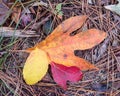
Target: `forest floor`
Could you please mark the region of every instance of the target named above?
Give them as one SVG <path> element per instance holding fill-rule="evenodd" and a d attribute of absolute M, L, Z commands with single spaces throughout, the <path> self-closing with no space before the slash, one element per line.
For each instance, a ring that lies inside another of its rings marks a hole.
<path fill-rule="evenodd" d="M 2 10 L 0 13 L 0 25 L 1 23 L 0 32 L 0 96 L 120 96 L 120 38 L 120 16 L 114 12 L 108 10 L 103 6 L 115 4 L 119 3 L 115 0 L 1 0 L 0 6 L 1 6 L 0 10 Z M 34 85 L 30 86 L 24 82 L 22 74 L 22 70 L 28 54 L 21 51 L 33 46 L 37 43 L 45 39 L 52 31 L 54 29 L 63 21 L 70 17 L 75 16 L 86 15 L 89 17 L 85 23 L 85 28 L 89 29 L 94 28 L 105 31 L 108 35 L 106 39 L 103 42 L 91 49 L 82 51 L 78 50 L 75 51 L 75 55 L 87 60 L 99 68 L 99 70 L 93 70 L 84 72 L 84 76 L 82 80 L 76 83 L 67 82 L 68 87 L 67 90 L 64 90 L 57 85 L 54 81 L 52 77 L 51 72 L 48 72 L 46 76 L 38 83 Z"/>

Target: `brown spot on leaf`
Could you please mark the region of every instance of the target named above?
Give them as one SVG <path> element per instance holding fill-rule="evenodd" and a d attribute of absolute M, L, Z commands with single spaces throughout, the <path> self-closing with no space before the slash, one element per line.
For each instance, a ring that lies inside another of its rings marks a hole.
<path fill-rule="evenodd" d="M 63 55 L 64 59 L 67 59 L 68 55 L 66 54 Z"/>

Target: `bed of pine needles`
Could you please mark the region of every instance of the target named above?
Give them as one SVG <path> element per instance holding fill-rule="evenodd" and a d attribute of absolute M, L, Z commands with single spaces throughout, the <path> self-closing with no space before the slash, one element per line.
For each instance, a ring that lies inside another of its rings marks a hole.
<path fill-rule="evenodd" d="M 11 43 L 11 37 L 3 37 L 0 42 L 3 49 L 1 50 L 0 51 L 0 59 L 1 57 L 0 64 L 0 96 L 120 96 L 120 42 L 120 16 L 113 12 L 111 12 L 103 7 L 104 5 L 115 4 L 118 2 L 114 0 L 93 0 L 94 4 L 88 4 L 87 0 L 42 0 L 45 2 L 54 10 L 56 5 L 62 2 L 63 3 L 61 11 L 63 12 L 63 19 L 58 18 L 55 14 L 44 6 L 40 6 L 40 10 L 37 12 L 41 14 L 39 18 L 36 18 L 35 24 L 37 24 L 36 22 L 41 22 L 37 28 L 32 28 L 36 30 L 36 34 L 39 34 L 39 37 L 31 37 L 33 38 L 28 37 L 20 38 L 22 37 L 14 38 L 13 39 L 14 42 Z M 50 72 L 48 72 L 46 76 L 43 79 L 43 80 L 36 84 L 32 86 L 26 85 L 26 84 L 23 79 L 22 74 L 22 69 L 23 67 L 28 54 L 24 53 L 25 52 L 15 51 L 15 52 L 12 50 L 23 50 L 32 46 L 46 38 L 47 34 L 44 33 L 43 26 L 45 22 L 52 18 L 52 22 L 53 28 L 54 28 L 64 20 L 70 17 L 77 15 L 88 15 L 88 19 L 86 22 L 84 27 L 90 29 L 88 28 L 94 28 L 102 30 L 106 32 L 107 32 L 108 36 L 104 41 L 95 47 L 89 50 L 82 51 L 78 50 L 75 51 L 75 55 L 83 58 L 89 61 L 99 68 L 99 71 L 94 70 L 90 71 L 84 72 L 84 75 L 83 80 L 73 84 L 70 82 L 66 83 L 68 84 L 68 89 L 65 91 L 56 84 L 53 79 Z M 6 20 L 7 24 L 4 25 L 9 25 L 10 19 Z M 16 26 L 12 23 L 12 27 Z"/>

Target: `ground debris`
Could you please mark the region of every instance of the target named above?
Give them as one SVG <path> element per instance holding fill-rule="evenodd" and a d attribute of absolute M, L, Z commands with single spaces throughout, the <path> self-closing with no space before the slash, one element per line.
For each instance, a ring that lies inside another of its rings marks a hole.
<path fill-rule="evenodd" d="M 27 30 L 17 30 L 19 29 L 15 30 L 14 28 L 6 27 L 0 27 L 0 36 L 5 37 L 39 37 L 39 35 L 37 35 L 35 31 Z"/>

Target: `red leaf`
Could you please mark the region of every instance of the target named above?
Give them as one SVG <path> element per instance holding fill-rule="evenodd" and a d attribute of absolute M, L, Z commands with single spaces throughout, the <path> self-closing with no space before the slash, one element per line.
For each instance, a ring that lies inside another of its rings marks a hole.
<path fill-rule="evenodd" d="M 64 89 L 66 89 L 67 88 L 66 83 L 67 81 L 76 82 L 80 80 L 81 78 L 82 80 L 82 75 L 83 77 L 82 73 L 79 68 L 75 67 L 76 66 L 67 67 L 63 65 L 54 63 L 53 61 L 51 64 L 52 77 L 53 76 L 55 82 L 59 85 Z"/>

